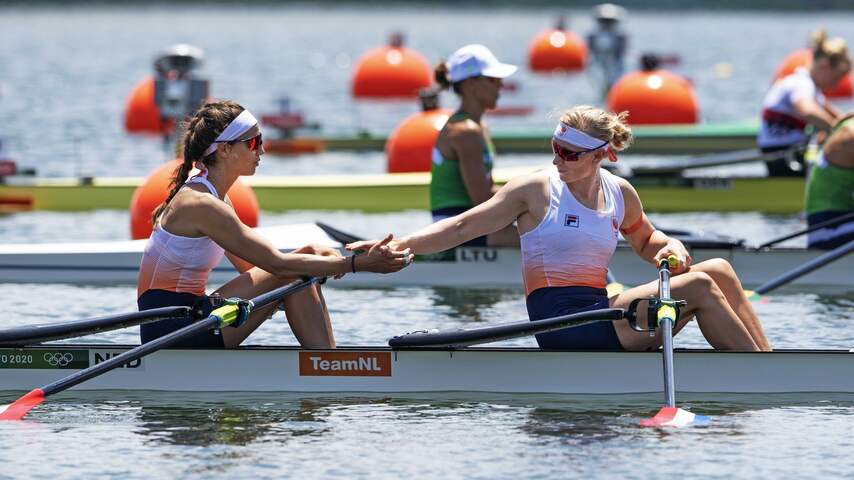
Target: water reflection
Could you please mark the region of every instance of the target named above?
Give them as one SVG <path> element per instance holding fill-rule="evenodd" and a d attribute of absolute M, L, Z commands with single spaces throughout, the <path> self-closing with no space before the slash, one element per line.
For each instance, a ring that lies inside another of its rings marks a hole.
<path fill-rule="evenodd" d="M 495 308 L 498 303 L 506 301 L 515 301 L 523 305 L 523 297 L 520 291 L 512 289 L 474 289 L 447 287 L 433 287 L 431 299 L 436 307 L 449 307 L 453 317 L 462 322 L 483 322 L 489 319 L 489 310 Z M 521 320 L 516 318 L 504 319 L 510 321 Z"/>
<path fill-rule="evenodd" d="M 204 447 L 218 445 L 244 446 L 259 442 L 273 441 L 285 444 L 295 437 L 322 437 L 331 431 L 327 418 L 338 409 L 356 406 L 372 408 L 386 406 L 392 401 L 388 398 L 373 398 L 355 397 L 325 398 L 313 397 L 291 398 L 289 394 L 277 395 L 262 394 L 253 396 L 226 398 L 226 402 L 210 402 L 189 396 L 184 403 L 165 403 L 149 400 L 139 403 L 140 409 L 136 419 L 140 422 L 134 433 L 144 437 L 146 442 L 152 444 L 195 446 Z"/>

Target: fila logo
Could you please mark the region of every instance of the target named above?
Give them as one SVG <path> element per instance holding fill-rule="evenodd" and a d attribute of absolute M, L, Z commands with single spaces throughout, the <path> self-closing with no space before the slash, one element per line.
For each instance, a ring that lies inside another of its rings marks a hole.
<path fill-rule="evenodd" d="M 579 219 L 578 215 L 572 214 L 566 214 L 565 219 L 564 226 L 570 227 L 579 228 Z"/>

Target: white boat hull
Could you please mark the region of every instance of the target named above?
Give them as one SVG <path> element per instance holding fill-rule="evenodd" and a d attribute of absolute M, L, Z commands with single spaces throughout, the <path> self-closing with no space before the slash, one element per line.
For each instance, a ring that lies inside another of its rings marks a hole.
<path fill-rule="evenodd" d="M 349 347 L 333 351 L 301 350 L 297 347 L 244 347 L 233 350 L 164 350 L 79 385 L 75 390 L 140 390 L 206 392 L 223 391 L 272 392 L 471 392 L 573 394 L 635 394 L 662 392 L 661 354 L 656 352 L 550 352 L 526 348 L 472 348 L 461 350 L 392 350 L 381 347 Z M 808 393 L 823 392 L 854 393 L 854 351 L 779 351 L 767 353 L 738 353 L 707 350 L 677 350 L 675 358 L 676 388 L 682 392 L 705 393 Z M 0 349 L 0 391 L 27 391 L 47 384 L 126 350 L 127 346 L 93 345 L 63 345 Z"/>
<path fill-rule="evenodd" d="M 0 246 L 0 282 L 31 283 L 135 284 L 145 240 L 115 242 L 17 245 Z M 425 286 L 522 288 L 521 257 L 519 249 L 499 248 L 458 248 L 443 259 L 421 257 L 410 267 L 392 275 L 380 275 L 364 273 L 351 274 L 328 284 L 346 286 Z M 730 261 L 745 286 L 757 286 L 824 253 L 820 251 L 795 248 L 782 248 L 759 252 L 735 248 L 693 248 L 692 253 L 695 263 L 711 258 L 720 257 Z M 799 278 L 792 285 L 817 287 L 824 291 L 854 291 L 854 256 L 848 256 Z M 341 244 L 314 224 L 305 224 L 258 229 L 281 250 L 288 251 L 308 243 L 319 243 L 340 248 Z M 620 245 L 609 266 L 619 282 L 630 285 L 641 284 L 655 279 L 655 268 L 635 255 L 627 245 Z M 210 285 L 221 285 L 237 274 L 226 259 L 211 273 Z"/>

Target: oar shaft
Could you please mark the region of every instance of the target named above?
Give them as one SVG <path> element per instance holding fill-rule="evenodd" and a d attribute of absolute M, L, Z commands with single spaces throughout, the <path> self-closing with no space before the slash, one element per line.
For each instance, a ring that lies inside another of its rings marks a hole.
<path fill-rule="evenodd" d="M 671 407 L 675 406 L 675 379 L 673 355 L 673 325 L 671 319 L 665 319 L 661 325 L 661 330 L 663 342 L 663 349 L 665 353 L 663 356 L 663 362 L 665 385 L 664 384 L 665 402 L 666 406 Z"/>
<path fill-rule="evenodd" d="M 476 329 L 429 333 L 413 333 L 394 337 L 389 340 L 389 345 L 393 348 L 457 348 L 550 332 L 579 326 L 602 321 L 613 321 L 625 318 L 626 311 L 618 308 L 609 308 L 565 315 L 541 320 L 516 322 L 492 327 L 487 327 Z"/>
<path fill-rule="evenodd" d="M 45 397 L 60 392 L 125 364 L 136 360 L 161 349 L 167 348 L 184 339 L 205 331 L 222 326 L 223 318 L 218 317 L 215 313 L 202 320 L 160 337 L 153 341 L 141 345 L 89 368 L 82 370 L 41 388 Z M 252 302 L 255 308 L 260 308 L 280 300 L 285 295 L 298 291 L 311 285 L 317 280 L 313 277 L 295 281 L 254 298 Z M 232 307 L 236 312 L 236 307 Z"/>
<path fill-rule="evenodd" d="M 673 322 L 676 320 L 670 315 L 659 316 L 660 328 L 662 338 L 664 387 L 665 405 L 669 407 L 675 407 L 675 379 L 673 353 Z M 666 259 L 661 262 L 659 270 L 659 298 L 663 300 L 671 300 L 670 277 L 669 266 Z"/>
<path fill-rule="evenodd" d="M 89 368 L 82 370 L 60 380 L 42 387 L 45 397 L 65 390 L 120 366 L 134 361 L 158 350 L 166 348 L 185 338 L 215 327 L 220 321 L 219 317 L 212 316 L 163 336 L 152 342 L 147 343 L 118 355 Z"/>
<path fill-rule="evenodd" d="M 847 243 L 828 252 L 818 257 L 795 269 L 767 282 L 754 290 L 756 294 L 764 294 L 807 274 L 825 265 L 841 258 L 854 251 L 854 239 Z"/>
<path fill-rule="evenodd" d="M 766 162 L 787 157 L 802 147 L 792 149 L 763 153 L 757 149 L 748 149 L 719 153 L 694 156 L 672 164 L 658 166 L 633 168 L 632 171 L 635 176 L 660 176 L 681 174 L 684 170 L 756 162 Z"/>
<path fill-rule="evenodd" d="M 805 229 L 766 242 L 754 248 L 760 250 L 764 249 L 787 240 L 825 228 L 835 226 L 846 222 L 850 220 L 854 220 L 854 212 L 847 213 L 848 214 L 825 221 Z"/>
<path fill-rule="evenodd" d="M 19 327 L 0 331 L 0 346 L 20 346 L 88 335 L 140 325 L 168 319 L 187 318 L 191 313 L 192 308 L 184 306 L 166 307 L 124 314 L 60 323 Z"/>
<path fill-rule="evenodd" d="M 255 309 L 262 308 L 273 303 L 280 301 L 284 295 L 294 293 L 317 283 L 318 279 L 314 277 L 306 277 L 302 279 L 294 281 L 264 294 L 258 296 L 252 299 L 253 308 Z"/>

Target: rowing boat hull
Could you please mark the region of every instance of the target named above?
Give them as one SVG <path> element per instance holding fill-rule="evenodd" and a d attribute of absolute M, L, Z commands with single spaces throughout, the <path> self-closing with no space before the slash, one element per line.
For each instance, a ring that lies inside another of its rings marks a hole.
<path fill-rule="evenodd" d="M 145 240 L 134 241 L 70 244 L 0 245 L 0 282 L 29 283 L 135 284 Z M 520 250 L 512 248 L 463 247 L 437 255 L 419 256 L 411 266 L 397 273 L 386 275 L 364 273 L 350 274 L 339 280 L 330 280 L 330 285 L 349 286 L 423 286 L 520 288 L 522 284 Z M 777 248 L 759 253 L 741 247 L 723 248 L 707 248 L 693 247 L 691 251 L 695 263 L 712 258 L 725 258 L 732 264 L 745 286 L 756 286 L 815 258 L 825 252 L 798 248 Z M 797 279 L 792 284 L 801 287 L 815 287 L 825 291 L 854 291 L 854 256 L 847 256 Z M 287 251 L 308 243 L 319 243 L 338 248 L 342 246 L 315 226 L 311 224 L 261 228 L 260 233 L 270 239 L 280 250 Z M 617 248 L 610 267 L 618 281 L 635 286 L 653 280 L 655 276 L 654 268 L 642 260 L 624 243 Z M 226 259 L 212 271 L 209 281 L 216 286 L 235 277 L 236 272 Z"/>
<path fill-rule="evenodd" d="M 266 211 L 305 210 L 358 210 L 366 212 L 385 212 L 411 210 L 425 210 L 429 208 L 429 173 L 392 174 L 345 176 L 246 177 L 256 195 L 261 209 Z M 655 178 L 632 180 L 648 212 L 722 212 L 755 211 L 770 214 L 793 214 L 802 211 L 805 183 L 803 178 L 718 178 L 706 179 Z M 128 209 L 133 192 L 144 179 L 133 177 L 122 178 L 66 179 L 21 179 L 0 185 L 0 212 L 13 212 L 39 210 L 64 211 L 84 211 L 96 209 Z M 529 172 L 532 168 L 496 169 L 495 180 L 501 185 L 514 176 Z"/>
<path fill-rule="evenodd" d="M 635 139 L 628 152 L 634 154 L 671 154 L 678 155 L 710 153 L 751 148 L 755 148 L 758 124 L 754 122 L 732 122 L 724 123 L 689 125 L 633 126 Z M 267 152 L 289 154 L 300 144 L 310 141 L 321 149 L 337 151 L 382 151 L 386 143 L 386 135 L 360 135 L 331 137 L 272 140 L 264 139 Z M 491 137 L 498 153 L 538 153 L 550 151 L 549 140 L 552 132 L 539 129 L 525 129 L 509 130 L 495 129 Z"/>
<path fill-rule="evenodd" d="M 526 348 L 472 348 L 461 350 L 408 350 L 394 351 L 380 347 L 350 347 L 333 351 L 301 350 L 297 347 L 245 347 L 233 350 L 171 350 L 161 351 L 77 386 L 76 390 L 106 390 L 296 392 L 471 392 L 573 394 L 636 394 L 662 391 L 661 356 L 659 352 L 548 352 Z M 680 392 L 703 393 L 786 393 L 825 392 L 854 393 L 854 353 L 847 351 L 779 351 L 767 353 L 732 353 L 707 350 L 677 350 L 675 354 L 676 384 Z M 127 346 L 62 345 L 31 347 L 20 349 L 0 348 L 0 391 L 25 391 L 54 381 L 126 350 Z"/>

